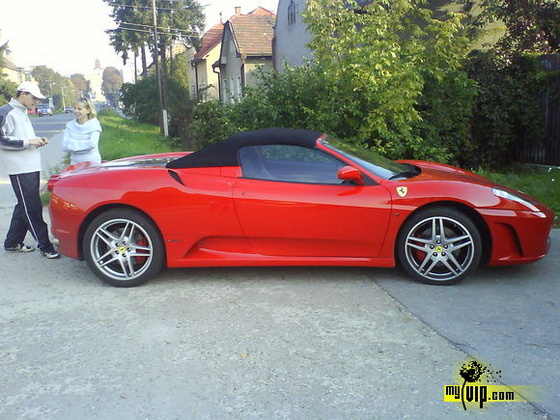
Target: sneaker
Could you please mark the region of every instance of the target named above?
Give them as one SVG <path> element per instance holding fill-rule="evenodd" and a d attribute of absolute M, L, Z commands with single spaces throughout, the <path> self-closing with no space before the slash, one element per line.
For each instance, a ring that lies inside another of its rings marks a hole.
<path fill-rule="evenodd" d="M 60 254 L 54 250 L 50 250 L 52 251 L 41 251 L 41 255 L 42 255 L 48 259 L 56 259 L 60 257 Z"/>
<path fill-rule="evenodd" d="M 21 252 L 25 253 L 32 252 L 35 250 L 35 247 L 26 245 L 24 244 L 19 244 L 13 247 L 5 247 L 5 251 L 12 252 Z"/>

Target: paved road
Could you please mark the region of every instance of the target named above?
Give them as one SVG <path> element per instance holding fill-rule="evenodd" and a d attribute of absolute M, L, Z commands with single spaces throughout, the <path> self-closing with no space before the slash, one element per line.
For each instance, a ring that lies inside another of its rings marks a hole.
<path fill-rule="evenodd" d="M 553 245 L 549 255 L 542 261 L 526 266 L 494 268 L 483 268 L 462 283 L 451 287 L 433 287 L 412 283 L 406 277 L 375 278 L 375 274 L 370 275 L 381 287 L 429 326 L 459 348 L 472 356 L 492 364 L 495 369 L 501 370 L 502 381 L 509 384 L 542 386 L 546 399 L 535 404 L 545 410 L 555 419 L 560 418 L 560 228 L 552 232 Z"/>
<path fill-rule="evenodd" d="M 555 412 L 558 362 L 552 350 L 557 349 L 558 289 L 552 275 L 557 275 L 560 235 L 555 231 L 553 255 L 536 265 L 516 269 L 483 270 L 455 287 L 432 287 L 414 283 L 390 269 L 277 268 L 169 269 L 141 288 L 121 289 L 104 286 L 82 263 L 65 258 L 52 262 L 35 253 L 29 255 L 0 253 L 0 418 L 5 419 L 219 419 L 312 419 L 477 418 L 546 419 L 539 407 Z M 465 412 L 459 404 L 442 402 L 443 386 L 457 383 L 457 369 L 472 354 L 502 370 L 502 382 L 512 385 L 552 384 L 546 401 L 537 403 L 497 403 Z M 11 208 L 0 205 L 0 237 L 4 237 Z M 542 285 L 551 290 L 549 298 L 535 297 Z M 528 356 L 527 347 L 535 351 L 535 359 Z M 503 342 L 511 334 L 517 339 Z M 56 146 L 56 135 L 49 146 Z"/>

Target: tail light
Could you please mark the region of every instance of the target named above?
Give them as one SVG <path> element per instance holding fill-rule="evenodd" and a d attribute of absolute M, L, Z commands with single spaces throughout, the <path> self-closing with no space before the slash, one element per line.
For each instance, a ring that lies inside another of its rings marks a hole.
<path fill-rule="evenodd" d="M 47 188 L 49 192 L 53 192 L 54 185 L 57 183 L 60 178 L 60 175 L 52 175 L 47 182 Z"/>

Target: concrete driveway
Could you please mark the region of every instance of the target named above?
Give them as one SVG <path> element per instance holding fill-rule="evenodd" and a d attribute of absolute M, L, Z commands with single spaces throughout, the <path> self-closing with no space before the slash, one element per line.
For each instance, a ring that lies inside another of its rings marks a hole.
<path fill-rule="evenodd" d="M 0 252 L 0 419 L 320 419 L 471 418 L 485 415 L 489 418 L 543 419 L 547 416 L 530 403 L 496 403 L 477 409 L 443 401 L 444 385 L 457 384 L 457 368 L 470 358 L 464 351 L 433 330 L 375 283 L 402 280 L 398 271 L 386 269 L 290 268 L 169 269 L 141 288 L 121 289 L 107 286 L 91 274 L 84 263 L 62 258 L 51 262 L 37 253 L 19 254 Z M 5 191 L 0 193 L 0 237 L 4 238 L 11 210 Z M 0 191 L 10 187 L 2 182 Z"/>

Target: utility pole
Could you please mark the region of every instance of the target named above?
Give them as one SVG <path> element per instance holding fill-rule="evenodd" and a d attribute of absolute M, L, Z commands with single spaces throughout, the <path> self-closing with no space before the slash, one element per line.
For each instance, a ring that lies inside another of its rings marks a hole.
<path fill-rule="evenodd" d="M 152 0 L 153 21 L 154 41 L 154 61 L 156 69 L 156 75 L 158 91 L 159 103 L 161 123 L 160 127 L 162 133 L 164 137 L 168 137 L 169 135 L 168 129 L 167 112 L 164 108 L 163 94 L 162 90 L 161 75 L 159 65 L 159 44 L 157 28 L 157 13 L 155 0 Z"/>

